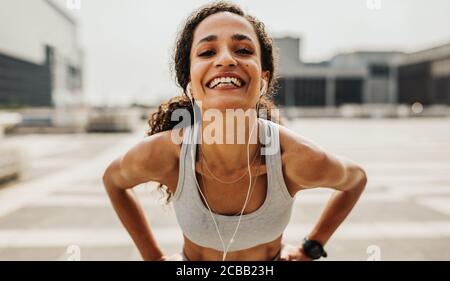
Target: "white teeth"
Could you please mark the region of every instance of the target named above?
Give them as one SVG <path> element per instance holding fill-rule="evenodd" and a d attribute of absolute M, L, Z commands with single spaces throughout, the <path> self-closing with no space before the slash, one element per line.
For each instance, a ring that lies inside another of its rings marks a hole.
<path fill-rule="evenodd" d="M 231 83 L 239 87 L 241 87 L 242 83 L 240 79 L 233 77 L 219 77 L 212 80 L 209 85 L 209 88 L 214 88 L 220 84 L 222 83 L 224 84 L 228 83 L 229 84 Z"/>

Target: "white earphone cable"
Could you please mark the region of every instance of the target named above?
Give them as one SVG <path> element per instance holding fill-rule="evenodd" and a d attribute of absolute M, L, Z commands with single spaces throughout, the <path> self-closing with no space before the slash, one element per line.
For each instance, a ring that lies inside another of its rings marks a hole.
<path fill-rule="evenodd" d="M 249 186 L 245 202 L 243 207 L 240 213 L 239 220 L 234 232 L 229 242 L 225 248 L 225 243 L 221 234 L 217 223 L 210 207 L 200 187 L 196 178 L 195 169 L 195 160 L 194 151 L 195 150 L 191 149 L 191 153 L 192 167 L 194 174 L 194 179 L 197 187 L 207 207 L 212 218 L 217 232 L 222 244 L 223 252 L 222 261 L 225 261 L 229 248 L 234 241 L 234 237 L 235 237 L 239 228 L 243 214 L 243 213 L 248 202 L 252 180 L 250 165 L 250 161 L 249 148 L 250 140 L 255 126 L 253 126 L 250 133 L 248 142 L 247 147 L 247 159 L 248 169 L 250 177 Z M 187 88 L 188 90 L 188 97 L 192 105 L 193 112 L 194 118 L 194 132 L 193 137 L 198 136 L 196 129 L 196 119 L 194 102 L 192 100 L 193 95 L 190 89 L 190 84 Z M 196 140 L 194 139 L 193 145 L 196 145 Z M 256 123 L 258 125 L 258 119 Z"/>

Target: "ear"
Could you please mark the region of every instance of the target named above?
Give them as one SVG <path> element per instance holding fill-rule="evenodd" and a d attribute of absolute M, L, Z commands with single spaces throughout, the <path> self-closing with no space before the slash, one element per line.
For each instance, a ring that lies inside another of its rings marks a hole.
<path fill-rule="evenodd" d="M 262 74 L 262 80 L 265 80 L 263 81 L 265 82 L 261 81 L 261 84 L 260 89 L 265 91 L 267 91 L 268 86 L 270 77 L 270 72 L 268 71 L 263 71 Z"/>
<path fill-rule="evenodd" d="M 270 71 L 263 71 L 262 73 L 262 77 L 268 84 L 270 77 Z"/>
<path fill-rule="evenodd" d="M 189 81 L 186 87 L 186 93 L 188 97 L 188 98 L 192 99 L 193 97 L 192 91 L 191 82 Z"/>

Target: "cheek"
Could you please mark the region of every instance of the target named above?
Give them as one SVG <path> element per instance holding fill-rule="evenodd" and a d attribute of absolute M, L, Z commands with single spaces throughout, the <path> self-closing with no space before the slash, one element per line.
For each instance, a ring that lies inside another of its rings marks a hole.
<path fill-rule="evenodd" d="M 204 63 L 196 62 L 192 62 L 190 69 L 190 72 L 191 80 L 193 80 L 196 82 L 201 82 L 202 77 L 204 76 L 207 70 L 207 65 Z"/>
<path fill-rule="evenodd" d="M 256 61 L 250 60 L 252 61 L 246 61 L 241 63 L 241 65 L 243 65 L 247 72 L 248 71 L 250 73 L 256 73 L 260 72 L 261 66 L 260 68 L 260 64 Z"/>

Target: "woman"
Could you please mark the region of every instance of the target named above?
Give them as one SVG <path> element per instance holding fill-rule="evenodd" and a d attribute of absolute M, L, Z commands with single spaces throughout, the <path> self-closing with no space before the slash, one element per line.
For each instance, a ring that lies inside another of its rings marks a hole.
<path fill-rule="evenodd" d="M 178 38 L 174 56 L 177 81 L 185 93 L 160 106 L 151 118 L 149 136 L 111 163 L 106 170 L 103 177 L 104 184 L 116 212 L 137 246 L 144 260 L 261 260 L 307 260 L 316 259 L 327 255 L 323 247 L 354 206 L 364 189 L 367 180 L 364 170 L 352 161 L 326 152 L 316 145 L 279 124 L 279 120 L 270 121 L 260 118 L 237 119 L 244 129 L 245 141 L 240 143 L 223 142 L 226 137 L 238 131 L 234 128 L 230 130 L 224 122 L 214 128 L 222 131 L 215 143 L 205 139 L 206 128 L 212 121 L 206 117 L 208 111 L 215 110 L 223 120 L 227 109 L 266 109 L 268 119 L 275 119 L 271 110 L 275 108 L 270 98 L 276 83 L 276 66 L 272 42 L 261 22 L 246 14 L 236 5 L 225 2 L 215 2 L 194 12 L 188 19 Z M 180 254 L 169 257 L 162 252 L 154 238 L 141 207 L 135 199 L 132 189 L 136 185 L 155 180 L 168 195 L 167 200 L 173 202 L 176 215 L 184 236 L 184 247 Z M 322 215 L 302 245 L 288 246 L 283 243 L 282 234 L 289 221 L 295 194 L 300 191 L 318 187 L 328 187 L 336 190 Z M 195 120 L 186 126 L 177 127 L 173 117 L 178 109 L 186 109 Z M 269 136 L 263 141 L 259 138 L 254 142 L 251 136 Z M 174 141 L 173 135 L 181 137 L 181 144 Z M 264 153 L 269 144 L 276 150 Z M 259 113 L 253 110 L 253 116 Z"/>

